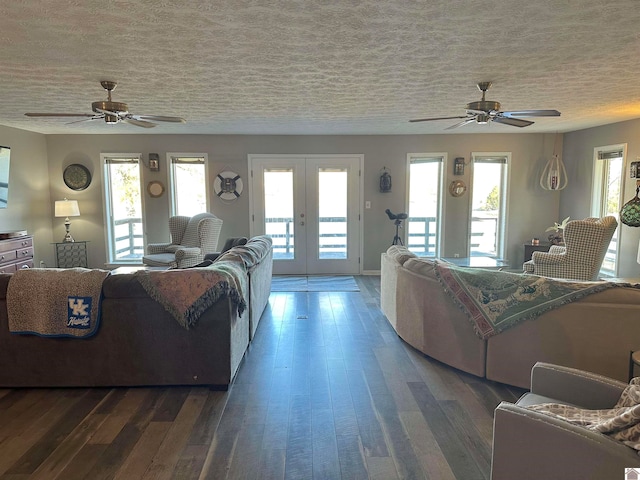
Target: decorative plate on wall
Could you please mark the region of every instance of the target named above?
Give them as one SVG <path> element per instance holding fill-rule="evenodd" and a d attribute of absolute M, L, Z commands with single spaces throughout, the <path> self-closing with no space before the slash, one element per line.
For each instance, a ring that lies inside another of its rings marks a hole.
<path fill-rule="evenodd" d="M 219 173 L 214 180 L 214 191 L 217 196 L 223 200 L 230 201 L 237 199 L 241 195 L 243 188 L 243 183 L 241 178 L 237 173 L 230 171 L 224 171 Z"/>
<path fill-rule="evenodd" d="M 72 190 L 84 190 L 91 184 L 91 175 L 88 169 L 84 166 L 80 164 L 72 164 L 65 168 L 63 175 L 63 179 L 65 184 Z"/>
<path fill-rule="evenodd" d="M 165 188 L 163 184 L 159 181 L 152 181 L 148 183 L 147 188 L 149 195 L 153 198 L 157 198 L 161 196 L 164 192 Z"/>

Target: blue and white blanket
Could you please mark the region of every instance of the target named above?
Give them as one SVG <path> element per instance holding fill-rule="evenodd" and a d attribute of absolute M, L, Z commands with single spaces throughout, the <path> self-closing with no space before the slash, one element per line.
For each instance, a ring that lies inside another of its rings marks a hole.
<path fill-rule="evenodd" d="M 30 334 L 48 337 L 72 337 L 79 338 L 92 336 L 97 331 L 99 324 L 103 280 L 109 275 L 110 271 L 97 269 L 73 268 L 71 269 L 30 269 L 20 270 L 13 274 L 7 287 L 7 306 L 9 331 L 16 334 Z"/>

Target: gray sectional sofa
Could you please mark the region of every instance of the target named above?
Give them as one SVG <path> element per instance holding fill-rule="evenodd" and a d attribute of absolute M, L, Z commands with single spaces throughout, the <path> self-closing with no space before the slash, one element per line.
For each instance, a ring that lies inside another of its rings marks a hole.
<path fill-rule="evenodd" d="M 487 339 L 480 338 L 475 332 L 467 315 L 444 289 L 435 274 L 433 260 L 418 258 L 404 247 L 394 246 L 381 255 L 381 308 L 398 335 L 410 345 L 431 357 L 466 372 L 492 380 L 524 388 L 529 388 L 531 369 L 536 362 L 544 362 L 576 368 L 601 374 L 622 381 L 628 381 L 630 352 L 640 349 L 640 289 L 620 287 L 601 291 L 546 312 L 536 318 L 523 322 Z"/>
<path fill-rule="evenodd" d="M 87 338 L 53 338 L 30 335 L 10 334 L 8 326 L 7 303 L 7 289 L 12 276 L 8 274 L 0 274 L 0 387 L 78 387 L 168 385 L 208 385 L 224 389 L 232 382 L 268 301 L 271 284 L 272 262 L 271 240 L 267 237 L 255 237 L 243 246 L 234 247 L 219 258 L 212 268 L 219 262 L 234 262 L 242 265 L 246 276 L 244 298 L 248 308 L 239 316 L 238 305 L 228 296 L 224 296 L 203 311 L 194 326 L 188 330 L 182 327 L 164 307 L 150 296 L 133 273 L 108 275 L 103 282 L 100 325 L 96 334 Z M 184 275 L 191 275 L 196 269 L 184 270 Z M 34 291 L 34 299 L 39 293 Z"/>

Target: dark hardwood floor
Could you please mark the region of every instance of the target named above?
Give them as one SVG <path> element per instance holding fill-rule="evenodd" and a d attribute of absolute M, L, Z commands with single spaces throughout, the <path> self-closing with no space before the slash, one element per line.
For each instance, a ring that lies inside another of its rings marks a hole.
<path fill-rule="evenodd" d="M 56 389 L 26 389 L 0 390 L 0 479 L 207 479 L 439 479 L 482 480 L 489 477 L 493 410 L 501 400 L 515 400 L 523 390 L 478 379 L 436 362 L 413 350 L 398 338 L 379 309 L 379 277 L 357 277 L 361 292 L 273 292 L 254 341 L 246 354 L 234 384 L 227 393 L 202 388 Z"/>

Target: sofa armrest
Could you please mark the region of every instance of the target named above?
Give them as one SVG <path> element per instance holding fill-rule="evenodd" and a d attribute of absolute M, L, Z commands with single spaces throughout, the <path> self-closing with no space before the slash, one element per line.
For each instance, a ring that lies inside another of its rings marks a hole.
<path fill-rule="evenodd" d="M 563 253 L 554 253 L 538 251 L 534 251 L 532 255 L 532 259 L 533 263 L 537 265 L 548 264 L 558 264 L 566 262 L 566 255 Z"/>
<path fill-rule="evenodd" d="M 166 253 L 166 249 L 172 244 L 170 243 L 154 243 L 152 244 L 148 244 L 147 247 L 147 253 L 149 254 Z"/>
<path fill-rule="evenodd" d="M 178 261 L 187 258 L 195 257 L 201 254 L 202 250 L 197 247 L 179 247 L 175 252 L 176 261 Z"/>
<path fill-rule="evenodd" d="M 548 415 L 502 401 L 495 410 L 491 475 L 491 480 L 528 480 L 576 478 L 623 478 L 624 468 L 640 466 L 640 456 L 631 448 L 602 434 Z"/>
<path fill-rule="evenodd" d="M 531 374 L 531 393 L 553 398 L 568 403 L 590 409 L 596 409 L 613 408 L 627 384 L 605 376 L 572 368 L 547 363 L 539 362 L 533 366 Z"/>

